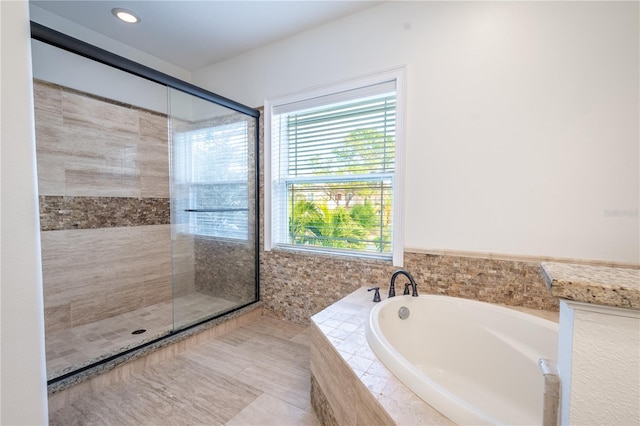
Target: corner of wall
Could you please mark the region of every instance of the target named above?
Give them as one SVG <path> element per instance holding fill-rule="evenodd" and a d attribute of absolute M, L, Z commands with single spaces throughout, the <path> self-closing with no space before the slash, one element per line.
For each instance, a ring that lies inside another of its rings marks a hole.
<path fill-rule="evenodd" d="M 0 1 L 1 76 L 0 86 L 2 90 L 1 103 L 1 167 L 2 181 L 1 194 L 2 214 L 1 222 L 2 304 L 2 353 L 1 377 L 2 387 L 0 424 L 47 424 L 47 410 L 42 283 L 36 181 L 34 123 L 33 114 L 28 1 Z"/>

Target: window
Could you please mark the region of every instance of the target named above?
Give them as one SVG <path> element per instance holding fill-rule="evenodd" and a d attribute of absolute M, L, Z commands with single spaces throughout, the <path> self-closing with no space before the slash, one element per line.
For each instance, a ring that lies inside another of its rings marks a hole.
<path fill-rule="evenodd" d="M 173 194 L 176 206 L 174 211 L 177 218 L 179 232 L 206 236 L 247 240 L 248 236 L 248 164 L 247 160 L 248 148 L 247 123 L 242 121 L 198 129 L 178 132 L 175 137 L 174 154 L 174 181 Z"/>
<path fill-rule="evenodd" d="M 396 265 L 402 265 L 402 245 L 399 213 L 401 186 L 402 135 L 400 111 L 401 100 L 402 70 L 323 89 L 265 102 L 266 158 L 265 176 L 272 176 L 265 186 L 265 200 L 267 204 L 265 223 L 265 248 L 279 247 L 393 258 Z"/>

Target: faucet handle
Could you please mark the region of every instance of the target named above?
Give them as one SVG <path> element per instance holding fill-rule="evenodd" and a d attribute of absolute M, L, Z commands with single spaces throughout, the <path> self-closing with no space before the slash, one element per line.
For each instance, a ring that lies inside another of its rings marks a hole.
<path fill-rule="evenodd" d="M 409 295 L 410 293 L 409 288 L 410 284 L 409 283 L 405 283 L 404 288 L 403 296 L 404 295 Z"/>
<path fill-rule="evenodd" d="M 376 290 L 375 291 L 373 301 L 374 302 L 376 303 L 381 301 L 381 299 L 379 291 L 379 287 L 372 287 L 374 288 L 369 288 L 368 291 Z"/>

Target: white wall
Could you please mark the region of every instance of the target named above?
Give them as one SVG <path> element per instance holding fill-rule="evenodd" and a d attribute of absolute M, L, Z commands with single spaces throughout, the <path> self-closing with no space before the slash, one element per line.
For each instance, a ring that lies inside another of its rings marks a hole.
<path fill-rule="evenodd" d="M 188 82 L 192 79 L 190 71 L 184 69 L 110 38 L 90 29 L 38 7 L 30 3 L 30 19 L 40 24 L 106 50 L 164 73 Z"/>
<path fill-rule="evenodd" d="M 38 212 L 37 213 L 35 151 L 28 13 L 27 1 L 0 1 L 1 39 L 1 75 L 0 80 L 1 102 L 0 116 L 1 218 L 0 238 L 1 250 L 1 316 L 0 425 L 41 425 L 47 423 L 47 407 L 41 267 Z"/>
<path fill-rule="evenodd" d="M 560 333 L 559 368 L 561 379 L 561 425 L 640 425 L 640 356 L 640 312 L 632 309 L 617 308 L 562 300 L 560 304 Z"/>
<path fill-rule="evenodd" d="M 132 105 L 167 114 L 167 88 L 162 85 L 55 47 L 36 40 L 31 40 L 33 77 L 42 80 Z"/>
<path fill-rule="evenodd" d="M 264 99 L 385 70 L 400 65 L 407 65 L 405 248 L 456 250 L 640 263 L 639 194 L 639 10 L 636 2 L 389 2 L 280 42 L 193 73 L 193 83 L 251 106 L 262 106 Z"/>
<path fill-rule="evenodd" d="M 163 113 L 167 113 L 168 104 L 166 87 L 150 81 L 54 47 L 45 43 L 32 40 L 33 74 L 35 78 L 69 87 L 89 93 Z M 30 7 L 31 17 L 33 21 L 108 51 L 187 82 L 191 82 L 191 72 L 133 48 L 31 4 Z"/>
<path fill-rule="evenodd" d="M 178 118 L 196 120 L 229 114 L 230 109 L 207 102 L 188 94 L 173 89 L 168 100 L 167 87 L 63 50 L 36 40 L 31 40 L 33 77 L 34 78 L 72 88 L 85 92 L 166 114 L 170 107 L 172 115 Z M 46 26 L 157 70 L 187 82 L 191 81 L 191 72 L 144 53 L 49 12 L 31 4 L 32 20 Z"/>

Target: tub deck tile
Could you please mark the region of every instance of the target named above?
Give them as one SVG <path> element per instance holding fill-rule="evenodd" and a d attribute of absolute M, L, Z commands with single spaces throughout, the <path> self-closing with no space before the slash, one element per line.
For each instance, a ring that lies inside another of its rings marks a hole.
<path fill-rule="evenodd" d="M 366 287 L 362 287 L 311 318 L 312 325 L 310 330 L 312 335 L 311 370 L 340 424 L 363 424 L 434 425 L 449 426 L 455 424 L 417 396 L 393 375 L 377 358 L 366 341 L 365 328 L 371 309 L 375 306 Z M 558 313 L 508 306 L 508 307 L 547 319 L 558 321 Z"/>

